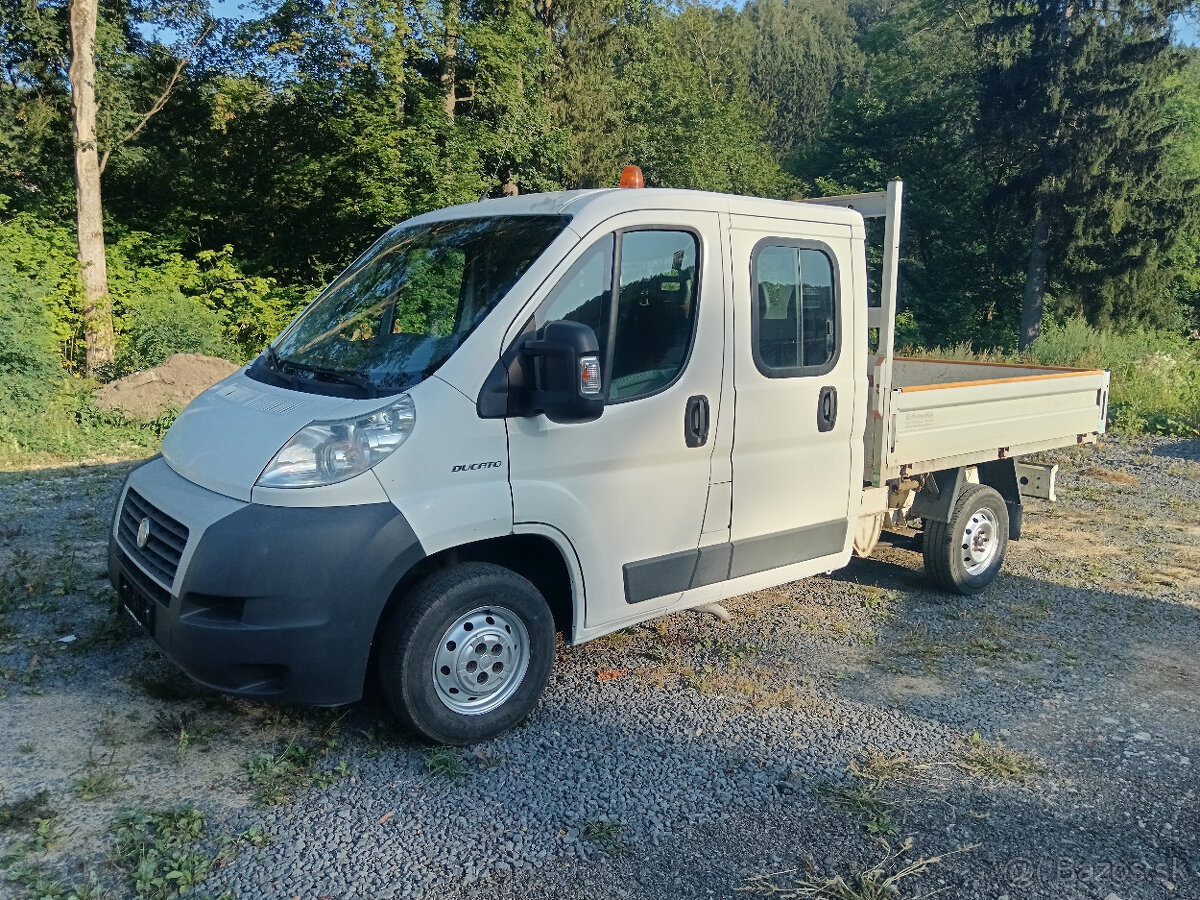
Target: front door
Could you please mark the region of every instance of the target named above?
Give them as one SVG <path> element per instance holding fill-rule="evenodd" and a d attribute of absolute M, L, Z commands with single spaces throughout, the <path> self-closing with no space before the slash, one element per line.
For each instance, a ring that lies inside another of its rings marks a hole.
<path fill-rule="evenodd" d="M 733 483 L 731 579 L 790 566 L 789 579 L 840 565 L 849 546 L 848 523 L 852 496 L 856 507 L 861 483 L 863 423 L 857 417 L 854 325 L 853 284 L 847 260 L 852 259 L 851 231 L 846 226 L 812 225 L 799 232 L 796 223 L 733 216 L 731 238 L 734 266 L 736 431 L 732 456 Z"/>
<path fill-rule="evenodd" d="M 647 211 L 620 216 L 589 235 L 563 264 L 536 310 L 535 326 L 561 319 L 583 322 L 597 331 L 607 401 L 601 418 L 587 423 L 555 424 L 542 415 L 507 419 L 515 523 L 549 525 L 564 534 L 576 551 L 583 572 L 586 629 L 639 619 L 676 601 L 691 582 L 707 500 L 721 386 L 724 337 L 724 292 L 718 215 L 712 213 Z"/>

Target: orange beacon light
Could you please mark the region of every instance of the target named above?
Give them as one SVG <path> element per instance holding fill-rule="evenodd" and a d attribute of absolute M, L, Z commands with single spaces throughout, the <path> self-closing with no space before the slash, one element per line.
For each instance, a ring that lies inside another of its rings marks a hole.
<path fill-rule="evenodd" d="M 620 188 L 643 188 L 645 185 L 643 174 L 639 167 L 635 165 L 628 165 L 623 168 L 620 179 Z"/>

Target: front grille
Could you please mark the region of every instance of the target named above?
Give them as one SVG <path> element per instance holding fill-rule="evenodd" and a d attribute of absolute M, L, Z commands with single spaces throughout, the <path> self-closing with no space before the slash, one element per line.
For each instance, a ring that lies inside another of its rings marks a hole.
<path fill-rule="evenodd" d="M 188 537 L 188 528 L 177 520 L 163 513 L 134 490 L 128 489 L 118 522 L 118 541 L 127 554 L 169 590 L 173 583 Z M 142 520 L 148 520 L 149 535 L 144 547 L 138 548 L 137 537 Z"/>

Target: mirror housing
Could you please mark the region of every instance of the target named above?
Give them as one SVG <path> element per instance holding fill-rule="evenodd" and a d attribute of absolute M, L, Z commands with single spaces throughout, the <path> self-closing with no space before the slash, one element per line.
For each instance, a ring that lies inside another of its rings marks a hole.
<path fill-rule="evenodd" d="M 600 367 L 598 338 L 590 327 L 578 322 L 559 320 L 546 323 L 537 334 L 528 336 L 521 345 L 521 352 L 528 362 L 533 384 L 528 396 L 530 414 L 540 412 L 556 423 L 592 422 L 602 414 L 605 402 Z"/>

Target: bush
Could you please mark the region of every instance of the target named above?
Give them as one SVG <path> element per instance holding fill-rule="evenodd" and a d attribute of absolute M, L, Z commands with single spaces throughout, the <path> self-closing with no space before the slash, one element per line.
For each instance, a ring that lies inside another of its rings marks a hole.
<path fill-rule="evenodd" d="M 119 346 L 117 375 L 156 365 L 173 352 L 198 352 L 243 362 L 255 355 L 304 307 L 311 292 L 307 287 L 280 288 L 273 279 L 244 275 L 233 258 L 233 247 L 201 251 L 193 258 L 186 257 L 160 240 L 141 231 L 123 236 L 108 248 L 109 282 L 117 318 Z"/>
<path fill-rule="evenodd" d="M 236 360 L 241 354 L 227 338 L 220 315 L 197 300 L 176 292 L 172 295 L 152 294 L 126 303 L 124 311 L 125 326 L 121 339 L 113 375 L 117 377 L 156 366 L 174 353 L 197 353 Z"/>
<path fill-rule="evenodd" d="M 79 377 L 83 364 L 84 344 L 74 230 L 20 212 L 0 222 L 0 464 L 28 465 L 30 452 L 75 457 L 154 446 L 168 422 L 139 424 L 96 408 L 91 399 L 96 383 Z M 251 357 L 304 306 L 312 292 L 307 286 L 281 288 L 271 279 L 244 275 L 234 260 L 231 247 L 201 252 L 190 259 L 148 233 L 127 233 L 108 243 L 107 258 L 117 341 L 117 358 L 104 377 L 115 377 L 157 365 L 175 352 L 196 352 L 242 362 Z M 0 196 L 0 213 L 7 200 Z"/>
<path fill-rule="evenodd" d="M 1112 374 L 1109 419 L 1112 430 L 1133 433 L 1145 432 L 1178 436 L 1200 435 L 1200 341 L 1173 332 L 1140 328 L 1118 331 L 1091 328 L 1082 319 L 1071 319 L 1064 323 L 1046 323 L 1042 335 L 1025 356 L 1038 364 L 1109 369 Z"/>

